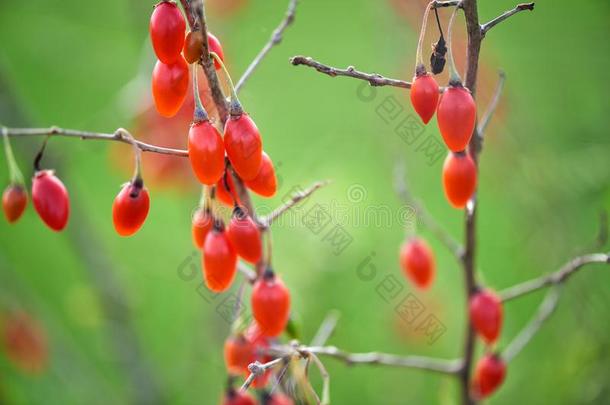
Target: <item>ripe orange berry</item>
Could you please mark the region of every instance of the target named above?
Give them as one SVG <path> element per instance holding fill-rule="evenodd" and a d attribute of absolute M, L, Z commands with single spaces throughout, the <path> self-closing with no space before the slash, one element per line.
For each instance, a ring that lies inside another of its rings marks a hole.
<path fill-rule="evenodd" d="M 258 173 L 254 179 L 245 181 L 246 186 L 255 193 L 264 197 L 273 197 L 277 190 L 277 180 L 273 163 L 269 156 L 263 151 L 261 165 Z"/>
<path fill-rule="evenodd" d="M 215 292 L 223 292 L 229 288 L 235 276 L 237 265 L 237 255 L 227 236 L 222 223 L 216 220 L 211 231 L 207 234 L 203 248 L 203 265 L 204 279 L 206 284 L 209 289 Z"/>
<path fill-rule="evenodd" d="M 451 151 L 456 152 L 462 151 L 466 149 L 473 133 L 476 121 L 476 105 L 469 91 L 463 87 L 449 86 L 442 95 L 438 105 L 437 116 L 438 125 L 442 136 L 447 146 Z"/>
<path fill-rule="evenodd" d="M 246 181 L 254 179 L 259 172 L 262 160 L 262 143 L 260 133 L 254 122 L 247 113 L 243 113 L 237 116 L 231 116 L 225 125 L 224 135 L 224 142 L 227 155 L 235 171 L 242 179 Z"/>
<path fill-rule="evenodd" d="M 227 235 L 231 243 L 239 256 L 249 263 L 256 264 L 260 259 L 262 255 L 262 245 L 260 232 L 257 225 L 251 217 L 245 213 L 243 209 L 238 206 L 234 209 L 231 221 L 227 230 Z"/>
<path fill-rule="evenodd" d="M 290 295 L 289 291 L 279 277 L 276 276 L 272 270 L 268 269 L 264 272 L 262 277 L 258 279 L 254 285 L 251 298 L 252 312 L 255 319 L 260 328 L 261 332 L 264 336 L 273 337 L 280 335 L 285 328 L 289 318 L 290 312 Z"/>
<path fill-rule="evenodd" d="M 472 389 L 475 396 L 480 399 L 487 397 L 496 391 L 500 387 L 504 380 L 506 375 L 506 365 L 502 359 L 496 354 L 486 354 L 477 364 L 472 385 Z"/>
<path fill-rule="evenodd" d="M 426 242 L 422 239 L 416 238 L 412 238 L 403 244 L 400 251 L 400 265 L 405 275 L 413 282 L 415 286 L 421 289 L 427 289 L 433 282 L 435 275 L 435 258 L 433 252 Z"/>
<path fill-rule="evenodd" d="M 425 125 L 427 124 L 435 113 L 438 104 L 439 96 L 439 87 L 432 74 L 425 73 L 420 75 L 416 75 L 413 80 L 410 92 L 410 99 L 415 110 L 421 118 Z"/>
<path fill-rule="evenodd" d="M 199 249 L 202 249 L 206 238 L 208 233 L 212 228 L 214 220 L 211 213 L 208 209 L 204 209 L 198 208 L 192 218 L 192 237 L 194 245 Z"/>
<path fill-rule="evenodd" d="M 157 62 L 153 71 L 152 84 L 152 92 L 156 108 L 160 115 L 168 118 L 176 115 L 185 100 L 188 89 L 189 79 L 189 70 L 188 65 L 182 56 L 181 55 L 171 64 L 166 64 L 160 61 Z"/>
<path fill-rule="evenodd" d="M 221 179 L 225 168 L 225 155 L 223 139 L 218 131 L 209 120 L 205 120 L 192 123 L 188 137 L 188 146 L 189 158 L 192 168 L 198 179 L 202 184 L 213 185 Z"/>
<path fill-rule="evenodd" d="M 2 196 L 2 201 L 4 213 L 9 223 L 15 223 L 22 215 L 26 207 L 28 198 L 25 188 L 19 184 L 12 184 L 5 189 Z"/>
<path fill-rule="evenodd" d="M 445 194 L 450 204 L 454 207 L 460 209 L 465 207 L 467 203 L 473 195 L 476 189 L 477 183 L 477 169 L 474 162 L 468 153 L 464 152 L 454 153 L 450 151 L 444 163 L 442 177 Z"/>

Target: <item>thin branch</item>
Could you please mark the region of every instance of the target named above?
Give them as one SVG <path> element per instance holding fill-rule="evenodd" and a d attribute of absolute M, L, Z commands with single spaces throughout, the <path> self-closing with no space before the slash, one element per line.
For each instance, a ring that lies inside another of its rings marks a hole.
<path fill-rule="evenodd" d="M 416 356 L 399 356 L 390 354 L 374 352 L 364 353 L 349 353 L 341 350 L 333 346 L 325 346 L 321 347 L 298 347 L 300 351 L 331 357 L 342 361 L 349 365 L 361 364 L 378 365 L 407 368 L 412 368 L 447 374 L 455 374 L 460 372 L 462 362 L 459 360 L 445 360 Z"/>
<path fill-rule="evenodd" d="M 450 7 L 459 5 L 460 1 L 461 0 L 451 0 L 449 1 L 434 1 L 431 6 L 432 9 L 437 8 Z"/>
<path fill-rule="evenodd" d="M 558 271 L 524 282 L 504 290 L 499 294 L 503 302 L 511 300 L 546 287 L 563 283 L 573 274 L 588 264 L 597 263 L 603 263 L 610 264 L 610 256 L 607 254 L 597 253 L 595 254 L 590 254 L 577 257 L 564 264 Z"/>
<path fill-rule="evenodd" d="M 403 201 L 414 209 L 421 222 L 449 251 L 458 261 L 462 260 L 464 249 L 429 213 L 420 201 L 413 197 L 407 185 L 404 167 L 404 164 L 398 163 L 395 170 L 395 177 L 394 185 L 396 193 Z"/>
<path fill-rule="evenodd" d="M 553 313 L 557 306 L 558 301 L 560 297 L 560 286 L 556 286 L 550 290 L 544 300 L 539 307 L 537 313 L 527 326 L 511 341 L 502 354 L 503 359 L 508 363 L 521 351 L 540 329 L 544 323 Z"/>
<path fill-rule="evenodd" d="M 317 367 L 321 375 L 323 381 L 322 398 L 319 405 L 330 405 L 330 376 L 328 372 L 323 364 L 320 360 L 315 354 L 311 354 L 310 356 Z"/>
<path fill-rule="evenodd" d="M 228 115 L 228 106 L 227 101 L 223 93 L 216 71 L 213 59 L 209 53 L 208 32 L 203 0 L 191 0 L 191 12 L 201 31 L 203 37 L 202 46 L 202 55 L 200 63 L 206 76 L 213 100 L 217 108 L 220 119 L 223 126 L 227 119 Z"/>
<path fill-rule="evenodd" d="M 491 101 L 488 107 L 483 116 L 480 120 L 477 133 L 479 137 L 483 137 L 489 123 L 499 103 L 503 90 L 506 78 L 504 71 L 499 71 L 499 79 Z"/>
<path fill-rule="evenodd" d="M 256 271 L 251 268 L 246 264 L 242 261 L 240 260 L 238 263 L 238 271 L 240 271 L 244 276 L 250 284 L 252 284 L 256 281 L 257 277 Z"/>
<path fill-rule="evenodd" d="M 516 14 L 522 11 L 527 10 L 533 11 L 535 3 L 523 3 L 519 4 L 514 8 L 505 12 L 499 16 L 486 23 L 481 26 L 481 30 L 482 36 L 485 36 L 488 31 L 495 26 L 503 21 Z"/>
<path fill-rule="evenodd" d="M 44 136 L 48 135 L 55 136 L 76 137 L 85 140 L 91 139 L 96 140 L 101 140 L 116 141 L 128 144 L 135 144 L 142 152 L 152 152 L 161 154 L 172 155 L 183 157 L 188 157 L 188 151 L 179 149 L 167 148 L 145 143 L 137 140 L 133 141 L 122 132 L 126 130 L 117 130 L 114 134 L 92 132 L 61 128 L 55 126 L 47 128 L 5 128 L 5 132 L 9 137 L 28 136 Z"/>
<path fill-rule="evenodd" d="M 273 367 L 282 362 L 287 361 L 295 354 L 291 354 L 276 358 L 264 364 L 257 361 L 253 363 L 249 364 L 248 368 L 250 372 L 249 375 L 240 389 L 244 393 L 250 386 L 257 377 L 262 375 L 267 370 Z"/>
<path fill-rule="evenodd" d="M 476 98 L 476 87 L 481 43 L 483 38 L 479 21 L 477 0 L 463 0 L 461 4 L 465 17 L 468 40 L 467 55 L 467 68 L 465 78 L 465 85 L 471 92 L 472 96 Z M 476 290 L 475 264 L 476 252 L 476 214 L 477 202 L 476 193 L 468 203 L 465 211 L 464 228 L 465 239 L 463 260 L 464 280 L 464 286 L 467 304 Z M 463 348 L 463 367 L 460 372 L 460 388 L 463 405 L 468 405 L 473 403 L 470 393 L 470 378 L 475 348 L 475 333 L 471 323 L 467 321 L 465 325 Z M 472 158 L 478 166 L 478 154 L 481 148 L 480 140 L 476 133 L 476 126 L 475 132 L 471 138 L 468 149 Z"/>
<path fill-rule="evenodd" d="M 323 64 L 309 57 L 301 56 L 295 56 L 290 59 L 290 63 L 295 66 L 301 65 L 310 67 L 315 69 L 319 72 L 332 77 L 342 76 L 354 78 L 366 81 L 372 86 L 390 86 L 411 89 L 411 83 L 404 81 L 385 77 L 375 73 L 367 73 L 356 70 L 352 65 L 345 69 L 342 69 Z"/>
<path fill-rule="evenodd" d="M 293 195 L 291 199 L 281 206 L 277 208 L 267 216 L 263 218 L 258 218 L 259 226 L 263 229 L 269 228 L 273 221 L 274 221 L 283 214 L 305 199 L 311 196 L 314 192 L 328 184 L 329 184 L 329 181 L 320 181 L 315 183 L 307 189 L 298 192 Z"/>
<path fill-rule="evenodd" d="M 269 40 L 248 67 L 237 83 L 235 87 L 236 92 L 238 92 L 273 47 L 277 45 L 282 41 L 284 32 L 294 21 L 298 0 L 290 0 L 287 12 L 277 28 L 273 32 Z"/>
<path fill-rule="evenodd" d="M 191 7 L 189 3 L 190 3 L 190 0 L 180 0 L 180 2 L 182 6 L 187 17 L 188 24 L 190 29 L 193 30 L 195 27 L 196 22 L 194 18 L 192 13 L 190 11 Z"/>
<path fill-rule="evenodd" d="M 340 315 L 338 311 L 334 310 L 330 311 L 322 323 L 313 339 L 312 338 L 311 346 L 321 346 L 325 344 L 332 334 L 338 322 Z"/>

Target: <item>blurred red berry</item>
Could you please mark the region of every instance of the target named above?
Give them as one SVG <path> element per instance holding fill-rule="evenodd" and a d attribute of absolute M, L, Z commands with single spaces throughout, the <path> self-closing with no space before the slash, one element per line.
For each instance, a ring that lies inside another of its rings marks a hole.
<path fill-rule="evenodd" d="M 22 215 L 26 207 L 28 199 L 27 193 L 24 187 L 19 184 L 12 184 L 5 189 L 2 196 L 2 202 L 4 213 L 9 223 L 15 223 Z"/>
<path fill-rule="evenodd" d="M 29 373 L 40 373 L 46 368 L 48 361 L 48 352 L 46 335 L 40 324 L 26 313 L 19 311 L 7 313 L 5 317 L 0 317 L 2 330 L 2 345 L 9 360 L 16 366 L 23 371 Z"/>
<path fill-rule="evenodd" d="M 209 51 L 217 54 L 223 63 L 224 63 L 224 54 L 223 49 L 220 42 L 217 37 L 212 34 L 213 33 L 208 32 L 208 39 Z M 221 69 L 221 65 L 218 61 L 214 60 L 215 67 L 217 70 Z"/>
<path fill-rule="evenodd" d="M 421 289 L 427 289 L 433 282 L 435 275 L 435 259 L 433 251 L 423 239 L 413 238 L 403 243 L 400 252 L 400 264 L 404 273 L 411 282 L 417 287 Z"/>
<path fill-rule="evenodd" d="M 280 335 L 285 328 L 290 314 L 290 294 L 281 279 L 274 274 L 273 271 L 267 270 L 262 277 L 258 279 L 254 285 L 251 298 L 252 312 L 255 319 L 263 335 L 270 337 L 274 337 Z"/>
<path fill-rule="evenodd" d="M 504 381 L 506 373 L 506 365 L 502 359 L 496 354 L 487 354 L 481 358 L 477 364 L 474 374 L 472 389 L 475 396 L 480 399 L 487 397 L 496 391 Z"/>
<path fill-rule="evenodd" d="M 501 331 L 503 316 L 502 304 L 500 299 L 497 294 L 490 290 L 480 290 L 470 298 L 469 311 L 472 324 L 474 328 L 483 339 L 489 344 L 495 343 Z"/>
<path fill-rule="evenodd" d="M 242 392 L 231 389 L 225 395 L 220 405 L 257 405 L 257 401 L 254 399 L 247 393 Z"/>

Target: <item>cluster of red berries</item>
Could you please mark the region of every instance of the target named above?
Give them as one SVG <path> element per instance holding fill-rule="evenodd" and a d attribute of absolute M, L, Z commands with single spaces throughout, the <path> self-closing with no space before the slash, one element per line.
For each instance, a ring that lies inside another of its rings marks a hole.
<path fill-rule="evenodd" d="M 477 185 L 477 168 L 467 149 L 474 131 L 476 122 L 476 105 L 471 94 L 453 74 L 448 86 L 442 92 L 432 74 L 427 72 L 424 63 L 418 63 L 410 94 L 412 106 L 426 125 L 436 112 L 439 130 L 449 151 L 443 167 L 442 177 L 445 194 L 450 204 L 456 208 L 464 208 L 474 193 Z M 502 326 L 502 304 L 500 299 L 492 290 L 479 290 L 470 297 L 469 308 L 469 317 L 473 328 L 490 348 L 497 340 Z M 419 289 L 427 289 L 433 282 L 436 270 L 434 253 L 424 239 L 411 237 L 401 245 L 399 259 L 401 268 L 409 280 Z M 494 392 L 502 384 L 506 371 L 506 365 L 500 357 L 490 351 L 477 364 L 472 384 L 473 395 L 482 399 Z"/>
<path fill-rule="evenodd" d="M 260 352 L 270 346 L 270 341 L 280 335 L 288 323 L 290 312 L 290 293 L 282 281 L 267 264 L 263 256 L 262 229 L 252 215 L 243 205 L 235 186 L 237 181 L 242 182 L 247 188 L 264 197 L 273 197 L 278 187 L 272 159 L 263 151 L 260 133 L 252 118 L 243 110 L 224 65 L 222 49 L 217 39 L 208 33 L 209 52 L 214 59 L 216 68 L 224 71 L 232 93 L 229 116 L 221 134 L 201 104 L 195 74 L 193 82 L 195 109 L 193 121 L 188 134 L 188 149 L 191 166 L 199 182 L 212 189 L 192 217 L 192 235 L 195 246 L 202 251 L 203 275 L 206 286 L 216 293 L 225 291 L 231 287 L 237 271 L 238 259 L 267 268 L 255 281 L 251 296 L 251 304 L 254 320 L 247 330 L 234 332 L 226 341 L 224 350 L 227 369 L 231 375 L 248 375 L 248 365 L 257 360 L 263 362 L 267 359 Z M 151 18 L 150 31 L 153 46 L 159 60 L 154 70 L 152 87 L 156 108 L 161 115 L 172 116 L 178 111 L 185 97 L 188 86 L 188 64 L 202 61 L 204 36 L 198 28 L 184 36 L 186 25 L 182 13 L 175 3 L 165 1 L 156 6 Z M 251 396 L 229 389 L 223 403 L 228 404 L 256 404 Z M 234 207 L 228 226 L 215 212 L 216 200 Z M 266 404 L 292 404 L 292 401 L 278 394 L 265 399 Z M 253 386 L 260 389 L 268 383 L 269 372 L 255 379 Z"/>
<path fill-rule="evenodd" d="M 64 184 L 55 174 L 54 170 L 41 170 L 38 166 L 42 154 L 41 150 L 35 162 L 36 171 L 32 183 L 32 198 L 35 210 L 46 225 L 51 229 L 58 232 L 63 230 L 68 223 L 70 212 L 70 201 L 68 192 Z M 124 185 L 116 197 L 112 206 L 113 224 L 118 235 L 127 236 L 134 234 L 143 224 L 148 214 L 150 202 L 148 192 L 139 176 Z M 27 192 L 22 184 L 15 183 L 9 185 L 4 191 L 2 200 L 4 213 L 9 223 L 15 223 L 22 215 L 27 205 Z"/>
<path fill-rule="evenodd" d="M 188 90 L 189 78 L 189 70 L 188 63 L 194 63 L 199 61 L 202 55 L 203 34 L 199 31 L 190 31 L 185 38 L 186 23 L 181 11 L 175 2 L 163 1 L 155 6 L 150 22 L 149 30 L 154 50 L 158 60 L 153 71 L 152 84 L 152 91 L 157 110 L 163 117 L 171 117 L 175 115 L 183 104 Z M 216 53 L 220 58 L 224 57 L 221 45 L 217 38 L 208 33 L 208 43 L 210 51 Z"/>
<path fill-rule="evenodd" d="M 54 231 L 60 231 L 64 229 L 68 221 L 70 210 L 70 203 L 67 189 L 61 181 L 52 170 L 37 170 L 32 181 L 32 198 L 35 210 L 46 225 Z M 27 192 L 23 184 L 10 184 L 3 193 L 2 202 L 5 215 L 9 223 L 15 223 L 22 215 L 27 205 L 28 197 Z"/>

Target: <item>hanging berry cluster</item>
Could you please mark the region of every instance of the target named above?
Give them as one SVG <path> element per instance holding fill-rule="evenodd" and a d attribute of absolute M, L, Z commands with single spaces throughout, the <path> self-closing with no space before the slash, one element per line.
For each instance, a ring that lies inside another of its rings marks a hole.
<path fill-rule="evenodd" d="M 463 84 L 455 65 L 451 48 L 453 23 L 459 7 L 455 7 L 448 24 L 448 52 L 450 75 L 448 87 L 440 89 L 433 75 L 427 72 L 422 55 L 422 46 L 430 10 L 435 6 L 431 2 L 426 9 L 418 43 L 415 72 L 411 89 L 410 96 L 413 107 L 426 125 L 436 113 L 438 126 L 442 137 L 449 151 L 443 166 L 442 179 L 445 195 L 450 205 L 456 208 L 464 208 L 475 192 L 477 184 L 477 168 L 467 149 L 475 131 L 476 117 L 476 105 L 470 92 Z M 409 235 L 401 247 L 399 257 L 400 266 L 408 279 L 419 289 L 429 289 L 434 279 L 436 270 L 434 253 L 425 240 Z M 491 290 L 480 290 L 471 296 L 469 307 L 470 322 L 477 333 L 491 349 L 499 336 L 502 324 L 502 310 L 501 299 Z M 490 351 L 478 363 L 472 383 L 472 394 L 478 398 L 483 398 L 494 392 L 501 384 L 505 375 L 505 364 L 499 356 Z M 437 11 L 434 7 L 441 36 L 440 40 L 435 44 L 431 61 L 433 73 L 437 74 L 441 72 L 444 65 L 444 39 Z"/>
<path fill-rule="evenodd" d="M 192 235 L 195 246 L 202 251 L 203 277 L 207 288 L 217 293 L 229 290 L 235 278 L 239 258 L 263 270 L 254 282 L 251 298 L 253 321 L 245 330 L 237 323 L 225 344 L 225 360 L 229 375 L 236 376 L 249 374 L 248 365 L 258 360 L 264 362 L 266 358 L 260 353 L 285 330 L 290 314 L 290 293 L 282 281 L 271 268 L 270 236 L 267 229 L 260 227 L 252 213 L 243 204 L 236 187 L 237 180 L 254 192 L 266 198 L 276 194 L 277 182 L 272 159 L 263 151 L 261 135 L 253 119 L 247 114 L 238 98 L 231 78 L 224 64 L 224 55 L 219 40 L 209 33 L 204 33 L 196 26 L 185 36 L 186 23 L 180 9 L 173 2 L 162 2 L 155 7 L 150 24 L 151 39 L 158 58 L 153 74 L 152 89 L 157 111 L 164 116 L 173 116 L 182 105 L 188 88 L 188 64 L 193 64 L 192 84 L 195 102 L 193 121 L 188 133 L 188 155 L 194 174 L 204 188 L 202 200 L 192 219 Z M 196 70 L 197 64 L 205 57 L 213 57 L 216 70 L 223 72 L 230 91 L 229 115 L 221 132 L 213 118 L 209 116 L 200 99 Z M 223 404 L 256 404 L 248 394 L 235 392 L 230 383 Z M 233 207 L 232 215 L 227 226 L 218 212 L 217 201 Z M 266 404 L 292 404 L 291 400 L 278 394 L 264 397 Z M 271 374 L 266 372 L 253 381 L 254 388 L 264 388 Z M 263 255 L 263 229 L 267 232 L 267 254 Z M 203 54 L 205 37 L 207 37 L 209 56 Z"/>

